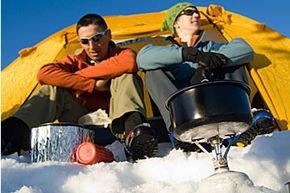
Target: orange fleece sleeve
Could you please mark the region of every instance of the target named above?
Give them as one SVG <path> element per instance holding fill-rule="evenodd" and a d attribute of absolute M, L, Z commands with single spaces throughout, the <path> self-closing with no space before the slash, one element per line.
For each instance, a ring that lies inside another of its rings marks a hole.
<path fill-rule="evenodd" d="M 84 77 L 76 73 L 76 72 L 80 71 L 79 70 L 78 66 L 80 65 L 79 62 L 72 57 L 69 56 L 64 59 L 56 62 L 47 64 L 41 67 L 37 75 L 37 79 L 41 85 L 42 84 L 51 85 L 60 87 L 92 93 L 95 85 L 96 80 Z"/>
<path fill-rule="evenodd" d="M 94 66 L 90 66 L 76 73 L 80 75 L 87 78 L 112 79 L 125 73 L 129 73 L 136 72 L 137 70 L 136 57 L 136 53 L 130 49 L 121 48 L 117 48 L 117 51 L 110 57 L 109 58 L 102 61 Z"/>

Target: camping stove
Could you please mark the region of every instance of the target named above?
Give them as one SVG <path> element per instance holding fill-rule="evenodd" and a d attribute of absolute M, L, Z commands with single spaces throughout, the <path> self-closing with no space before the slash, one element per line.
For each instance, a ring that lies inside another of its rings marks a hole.
<path fill-rule="evenodd" d="M 212 159 L 215 170 L 214 174 L 204 179 L 200 184 L 200 190 L 204 190 L 208 191 L 208 187 L 213 184 L 217 184 L 217 186 L 215 186 L 211 192 L 213 191 L 218 192 L 216 193 L 223 192 L 227 188 L 231 188 L 233 189 L 242 185 L 254 186 L 254 184 L 247 174 L 237 171 L 233 171 L 229 169 L 227 159 L 227 155 L 233 142 L 234 142 L 234 135 L 230 137 L 230 142 L 223 154 L 222 149 L 223 139 L 218 136 L 219 135 L 216 136 L 208 139 L 207 141 L 211 144 L 212 148 L 215 152 L 211 154 L 200 144 L 201 141 L 196 140 L 192 142 L 195 144 Z M 228 183 L 223 183 L 226 182 Z"/>
<path fill-rule="evenodd" d="M 200 143 L 198 140 L 193 141 L 193 143 L 197 145 L 201 150 L 207 154 L 209 158 L 213 161 L 213 164 L 215 169 L 215 173 L 219 173 L 227 171 L 229 171 L 228 163 L 227 160 L 227 156 L 233 141 L 233 138 L 235 137 L 231 137 L 230 143 L 227 147 L 224 154 L 223 155 L 222 149 L 222 145 L 223 139 L 221 138 L 217 135 L 217 136 L 212 137 L 207 140 L 208 142 L 211 146 L 214 151 L 214 156 L 207 151 Z"/>

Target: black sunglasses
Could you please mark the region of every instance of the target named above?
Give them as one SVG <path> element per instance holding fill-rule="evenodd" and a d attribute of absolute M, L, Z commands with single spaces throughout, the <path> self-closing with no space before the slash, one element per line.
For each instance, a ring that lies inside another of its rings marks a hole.
<path fill-rule="evenodd" d="M 81 44 L 88 45 L 90 40 L 93 40 L 95 42 L 101 41 L 99 40 L 104 36 L 108 29 L 104 30 L 106 31 L 100 32 L 99 32 L 88 38 L 83 37 L 79 37 L 79 40 Z"/>
<path fill-rule="evenodd" d="M 199 15 L 200 15 L 199 11 L 198 10 L 188 9 L 187 10 L 183 10 L 180 14 L 181 15 L 185 15 L 190 16 L 194 14 L 195 13 Z"/>

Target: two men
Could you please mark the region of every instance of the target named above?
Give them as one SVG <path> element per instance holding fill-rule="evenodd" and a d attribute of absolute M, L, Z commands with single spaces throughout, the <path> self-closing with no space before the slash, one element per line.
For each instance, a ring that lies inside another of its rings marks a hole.
<path fill-rule="evenodd" d="M 127 148 L 132 154 L 134 160 L 153 156 L 157 148 L 157 141 L 154 135 L 154 131 L 146 123 L 145 105 L 143 99 L 143 91 L 142 82 L 136 74 L 137 68 L 135 57 L 137 56 L 132 50 L 118 47 L 115 44 L 111 39 L 111 32 L 105 21 L 101 16 L 94 14 L 87 14 L 80 19 L 77 24 L 76 29 L 79 40 L 83 50 L 80 54 L 69 55 L 63 59 L 43 66 L 38 72 L 37 79 L 42 86 L 38 92 L 29 100 L 11 117 L 5 120 L 1 124 L 1 145 L 2 155 L 9 155 L 22 149 L 27 150 L 30 148 L 29 139 L 31 128 L 36 127 L 44 123 L 53 122 L 57 119 L 58 121 L 63 122 L 77 123 L 79 118 L 83 115 L 100 108 L 106 110 L 109 114 L 112 121 L 111 129 L 113 134 L 124 139 Z"/>
<path fill-rule="evenodd" d="M 101 108 L 109 111 L 110 116 L 113 121 L 111 127 L 113 134 L 124 140 L 128 150 L 132 153 L 133 159 L 137 159 L 154 156 L 157 146 L 157 141 L 153 130 L 146 124 L 145 107 L 143 100 L 143 92 L 141 79 L 135 74 L 137 69 L 134 52 L 129 49 L 123 49 L 116 46 L 111 40 L 111 33 L 102 17 L 94 14 L 88 14 L 80 19 L 77 25 L 77 32 L 83 51 L 78 55 L 69 56 L 60 61 L 45 65 L 40 70 L 38 74 L 38 80 L 43 85 L 37 94 L 21 107 L 17 113 L 2 122 L 1 150 L 4 155 L 10 154 L 21 149 L 29 149 L 28 139 L 30 134 L 30 129 L 46 122 L 52 122 L 56 119 L 67 122 L 76 123 L 79 117 L 87 113 Z M 171 128 L 171 123 L 169 113 L 165 106 L 165 102 L 171 94 L 180 89 L 199 82 L 205 79 L 211 80 L 232 79 L 247 82 L 243 65 L 253 59 L 253 50 L 243 39 L 235 39 L 227 43 L 219 43 L 212 41 L 203 41 L 205 31 L 200 29 L 200 14 L 194 4 L 183 2 L 169 8 L 161 30 L 170 30 L 173 36 L 167 39 L 173 44 L 166 46 L 160 46 L 148 45 L 141 49 L 137 56 L 138 69 L 145 72 L 145 80 L 149 93 L 159 110 L 168 130 Z"/>

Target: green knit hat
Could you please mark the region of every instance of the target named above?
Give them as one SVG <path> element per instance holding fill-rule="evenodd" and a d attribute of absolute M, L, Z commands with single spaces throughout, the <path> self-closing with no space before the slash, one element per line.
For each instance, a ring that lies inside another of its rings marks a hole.
<path fill-rule="evenodd" d="M 168 29 L 170 30 L 172 34 L 175 34 L 174 23 L 177 18 L 181 12 L 185 9 L 189 7 L 197 7 L 192 4 L 188 2 L 180 2 L 182 3 L 177 3 L 177 4 L 168 9 L 165 19 L 161 27 L 161 31 L 164 31 Z"/>

